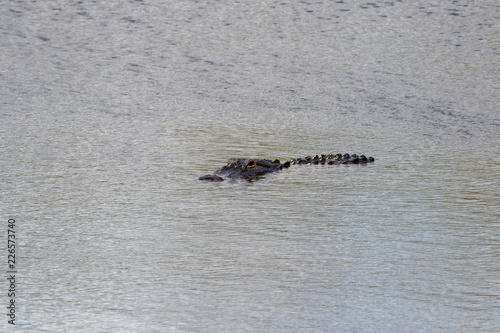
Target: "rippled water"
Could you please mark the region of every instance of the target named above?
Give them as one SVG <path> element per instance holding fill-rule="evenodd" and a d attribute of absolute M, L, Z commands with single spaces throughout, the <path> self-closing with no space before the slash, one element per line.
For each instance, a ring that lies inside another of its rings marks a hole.
<path fill-rule="evenodd" d="M 301 331 L 334 332 L 491 332 L 500 330 L 500 196 L 498 4 L 494 1 L 349 2 L 195 1 L 78 3 L 6 1 L 0 8 L 0 212 L 2 220 L 16 218 L 18 229 L 17 329 L 40 332 L 169 332 Z M 376 163 L 364 166 L 296 166 L 256 181 L 197 182 L 199 176 L 213 172 L 231 157 L 288 158 L 334 152 L 374 155 Z M 1 329 L 11 330 L 4 316 Z"/>

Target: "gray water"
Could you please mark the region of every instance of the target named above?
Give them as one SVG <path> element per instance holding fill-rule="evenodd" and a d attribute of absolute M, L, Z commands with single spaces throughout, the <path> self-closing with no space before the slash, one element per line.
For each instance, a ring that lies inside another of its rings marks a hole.
<path fill-rule="evenodd" d="M 498 1 L 396 1 L 392 2 L 310 1 L 128 1 L 114 2 L 3 1 L 0 7 L 0 218 L 17 220 L 17 326 L 7 324 L 7 282 L 2 283 L 1 330 L 50 332 L 500 332 L 500 209 L 499 8 Z M 334 152 L 373 155 L 377 162 L 366 166 L 296 166 L 256 181 L 198 182 L 197 177 L 214 171 L 232 157 L 288 158 Z M 6 224 L 0 240 L 6 249 Z M 7 271 L 5 251 L 1 271 Z"/>

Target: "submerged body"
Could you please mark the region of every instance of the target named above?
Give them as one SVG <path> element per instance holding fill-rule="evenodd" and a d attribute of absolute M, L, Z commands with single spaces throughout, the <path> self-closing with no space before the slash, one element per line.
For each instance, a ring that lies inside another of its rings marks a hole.
<path fill-rule="evenodd" d="M 315 155 L 314 157 L 308 156 L 304 158 L 294 159 L 282 163 L 277 159 L 273 161 L 266 159 L 256 159 L 234 158 L 229 158 L 227 164 L 218 169 L 214 174 L 200 177 L 199 180 L 206 181 L 222 181 L 226 178 L 236 178 L 253 179 L 269 173 L 276 172 L 295 164 L 309 165 L 310 164 L 364 164 L 374 162 L 374 158 L 363 155 L 335 154 L 327 155 Z"/>

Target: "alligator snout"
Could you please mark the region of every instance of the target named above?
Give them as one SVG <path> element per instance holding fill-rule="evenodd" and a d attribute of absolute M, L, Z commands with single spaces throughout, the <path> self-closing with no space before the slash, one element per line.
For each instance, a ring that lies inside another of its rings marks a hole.
<path fill-rule="evenodd" d="M 225 179 L 221 177 L 214 174 L 210 175 L 206 175 L 201 177 L 200 176 L 198 180 L 214 182 L 219 182 L 224 180 Z"/>

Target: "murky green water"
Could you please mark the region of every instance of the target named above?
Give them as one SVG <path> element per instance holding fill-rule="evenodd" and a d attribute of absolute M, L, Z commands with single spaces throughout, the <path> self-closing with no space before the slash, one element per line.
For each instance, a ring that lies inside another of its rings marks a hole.
<path fill-rule="evenodd" d="M 145 1 L 86 3 L 8 1 L 0 7 L 0 218 L 6 223 L 10 217 L 17 221 L 17 329 L 38 332 L 237 332 L 241 331 L 292 332 L 492 332 L 500 330 L 500 209 L 498 4 L 485 0 L 473 2 L 379 2 L 167 1 L 161 4 Z M 199 176 L 213 172 L 231 157 L 288 158 L 334 152 L 374 155 L 376 163 L 365 166 L 297 166 L 255 182 L 237 181 L 206 183 L 195 181 Z M 1 329 L 13 330 L 3 315 Z M 0 240 L 6 243 L 6 226 Z M 2 309 L 9 302 L 4 294 Z"/>

